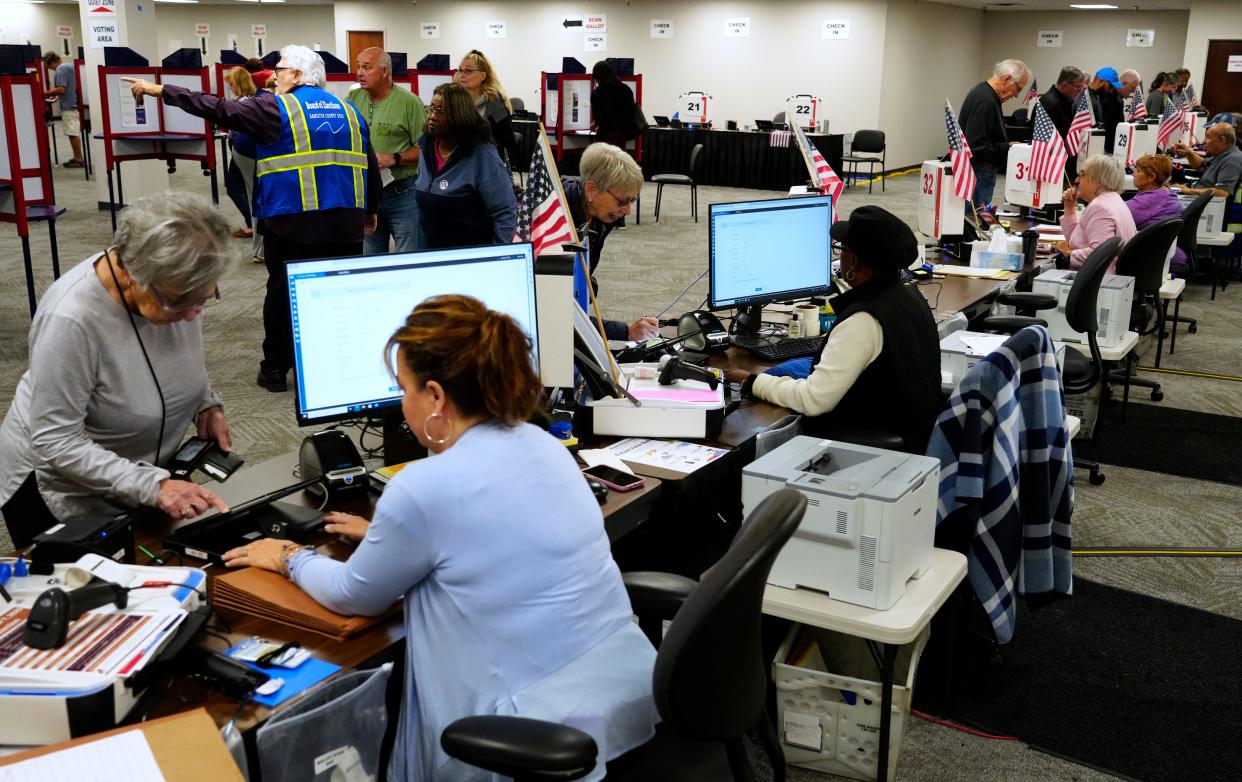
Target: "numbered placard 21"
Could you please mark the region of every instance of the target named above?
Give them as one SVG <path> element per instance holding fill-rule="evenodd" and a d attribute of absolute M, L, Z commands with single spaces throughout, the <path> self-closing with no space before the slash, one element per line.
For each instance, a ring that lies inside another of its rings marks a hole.
<path fill-rule="evenodd" d="M 692 91 L 680 95 L 677 100 L 677 115 L 681 122 L 685 123 L 706 125 L 711 122 L 713 97 L 700 91 Z"/>

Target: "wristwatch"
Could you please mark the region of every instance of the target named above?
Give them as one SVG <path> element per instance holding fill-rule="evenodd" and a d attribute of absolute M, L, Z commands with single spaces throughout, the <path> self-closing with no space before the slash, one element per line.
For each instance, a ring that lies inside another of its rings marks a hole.
<path fill-rule="evenodd" d="M 312 553 L 316 553 L 314 546 L 302 546 L 292 543 L 287 542 L 282 545 L 280 557 L 280 562 L 283 574 L 287 578 L 291 578 L 290 561 L 296 555 L 304 551 L 308 551 Z"/>
<path fill-rule="evenodd" d="M 393 156 L 394 160 L 394 165 L 398 166 L 402 165 L 402 157 L 400 152 L 396 152 Z"/>

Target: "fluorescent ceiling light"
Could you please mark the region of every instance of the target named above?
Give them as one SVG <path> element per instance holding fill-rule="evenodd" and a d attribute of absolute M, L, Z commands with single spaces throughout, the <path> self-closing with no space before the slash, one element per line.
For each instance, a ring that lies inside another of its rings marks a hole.
<path fill-rule="evenodd" d="M 1071 4 L 1071 8 L 1083 10 L 1117 10 L 1118 6 L 1110 4 Z"/>
<path fill-rule="evenodd" d="M 197 4 L 200 0 L 154 0 L 154 2 L 164 4 Z"/>

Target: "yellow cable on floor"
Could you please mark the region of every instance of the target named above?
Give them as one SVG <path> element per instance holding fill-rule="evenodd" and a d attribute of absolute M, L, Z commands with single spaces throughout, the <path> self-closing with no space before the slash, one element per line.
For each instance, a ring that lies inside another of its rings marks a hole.
<path fill-rule="evenodd" d="M 1144 371 L 1181 375 L 1182 376 L 1199 377 L 1213 379 L 1218 379 L 1238 382 L 1242 382 L 1242 377 L 1210 373 L 1204 373 L 1172 369 L 1139 366 L 1138 369 Z"/>
<path fill-rule="evenodd" d="M 880 175 L 867 180 L 855 180 L 851 186 L 859 186 L 862 184 L 868 184 L 872 182 L 908 175 L 913 173 L 917 173 L 921 171 L 921 167 L 913 167 L 907 169 Z"/>

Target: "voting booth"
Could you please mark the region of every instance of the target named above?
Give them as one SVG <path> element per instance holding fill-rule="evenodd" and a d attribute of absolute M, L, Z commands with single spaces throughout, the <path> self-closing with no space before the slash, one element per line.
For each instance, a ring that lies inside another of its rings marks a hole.
<path fill-rule="evenodd" d="M 343 101 L 347 100 L 348 94 L 357 84 L 355 75 L 349 64 L 342 61 L 330 52 L 318 51 L 320 56 L 324 63 L 326 76 L 325 90 Z"/>
<path fill-rule="evenodd" d="M 209 70 L 201 65 L 201 56 L 197 49 L 183 50 L 165 59 L 165 66 L 149 66 L 145 58 L 126 47 L 105 47 L 105 64 L 98 68 L 101 103 L 101 126 L 113 230 L 115 231 L 117 205 L 124 203 L 120 166 L 122 162 L 140 160 L 164 160 L 171 174 L 178 159 L 198 162 L 205 176 L 210 176 L 213 202 L 219 203 L 213 128 L 207 121 L 147 95 L 137 102 L 125 78 L 139 78 L 158 84 L 170 84 L 205 92 L 210 91 Z M 198 67 L 170 67 L 188 62 L 199 62 Z"/>
<path fill-rule="evenodd" d="M 55 205 L 49 146 L 43 123 L 44 90 L 37 70 L 19 66 L 0 69 L 0 155 L 0 222 L 14 224 L 21 239 L 30 313 L 33 319 L 37 303 L 29 238 L 31 222 L 46 221 L 48 225 L 54 278 L 60 275 L 55 232 L 55 219 L 66 211 Z"/>
<path fill-rule="evenodd" d="M 1016 205 L 1037 208 L 1060 202 L 1064 182 L 1048 183 L 1032 177 L 1030 172 L 1031 145 L 1023 143 L 1011 146 L 1009 150 L 1005 180 L 1005 198 L 1008 203 Z"/>
<path fill-rule="evenodd" d="M 449 54 L 428 54 L 421 58 L 413 69 L 407 71 L 409 88 L 414 94 L 418 95 L 425 104 L 429 104 L 436 87 L 445 83 L 452 83 L 455 71 L 451 68 Z"/>
<path fill-rule="evenodd" d="M 1124 167 L 1131 168 L 1138 159 L 1149 154 L 1155 154 L 1155 130 L 1149 131 L 1147 123 L 1122 122 L 1117 125 L 1114 134 L 1114 147 L 1113 156 L 1119 159 Z"/>
<path fill-rule="evenodd" d="M 792 127 L 795 123 L 805 130 L 814 132 L 819 126 L 822 102 L 820 98 L 807 94 L 798 94 L 787 99 L 785 105 L 786 123 Z"/>
<path fill-rule="evenodd" d="M 951 163 L 937 160 L 923 161 L 920 174 L 920 193 L 918 207 L 918 226 L 921 234 L 938 239 L 943 236 L 954 236 L 963 234 L 965 203 L 964 199 L 957 197 L 954 191 L 954 176 Z"/>
<path fill-rule="evenodd" d="M 561 73 L 541 72 L 541 118 L 556 159 L 562 161 L 567 152 L 579 153 L 594 142 L 593 117 L 591 106 L 591 94 L 594 88 L 593 78 L 576 58 L 565 57 L 563 61 Z M 630 88 L 637 105 L 642 106 L 642 75 L 618 73 L 619 80 Z M 624 146 L 637 160 L 641 160 L 642 142 L 641 135 Z"/>

